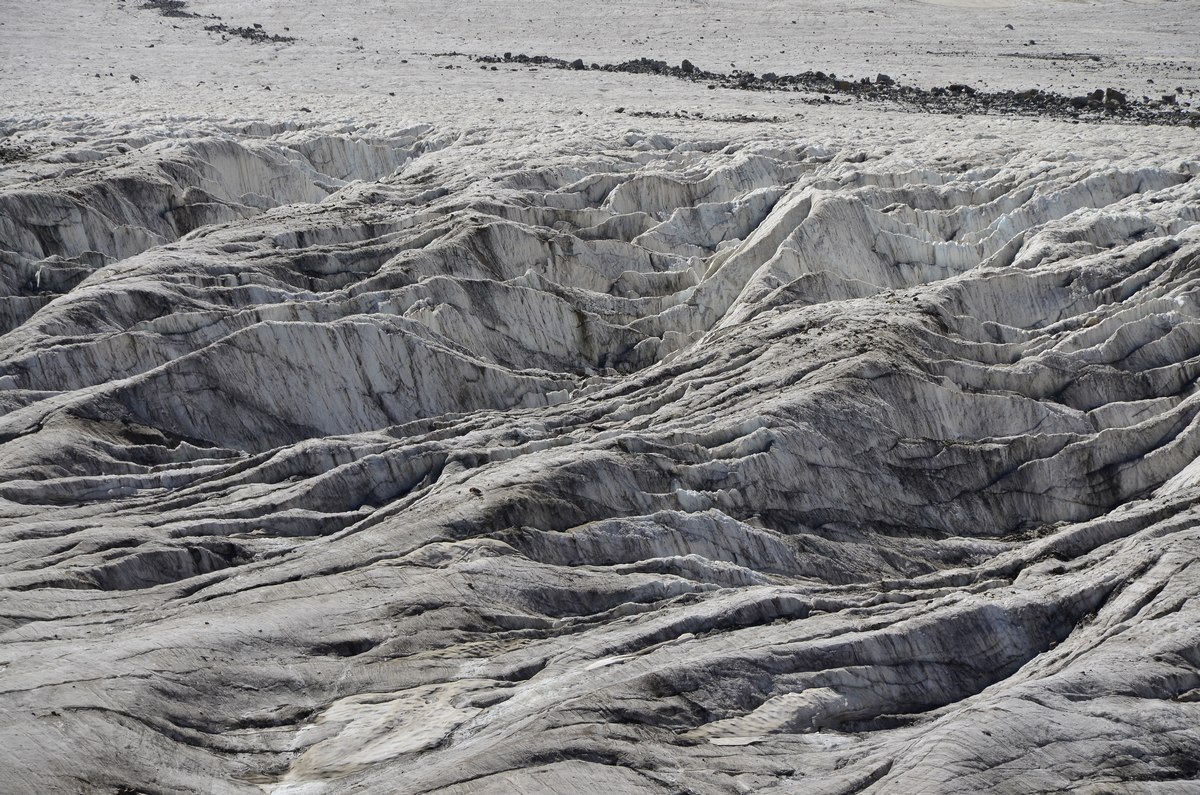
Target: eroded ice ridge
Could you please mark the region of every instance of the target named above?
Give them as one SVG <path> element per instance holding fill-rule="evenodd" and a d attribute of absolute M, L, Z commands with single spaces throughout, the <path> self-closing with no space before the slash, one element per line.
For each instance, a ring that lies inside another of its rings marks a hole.
<path fill-rule="evenodd" d="M 1197 485 L 1199 161 L 1151 155 L 1104 159 L 1000 143 L 853 149 L 785 139 L 673 140 L 654 134 L 513 136 L 422 127 L 399 131 L 197 126 L 179 133 L 80 135 L 0 177 L 3 339 L 0 343 L 0 628 L 0 743 L 17 789 L 96 786 L 170 792 L 514 791 L 733 792 L 1061 791 L 1091 783 L 1188 781 L 1200 755 Z"/>

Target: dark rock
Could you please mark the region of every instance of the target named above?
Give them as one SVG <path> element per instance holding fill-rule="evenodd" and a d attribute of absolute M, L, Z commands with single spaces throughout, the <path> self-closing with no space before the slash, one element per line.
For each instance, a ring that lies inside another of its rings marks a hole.
<path fill-rule="evenodd" d="M 583 70 L 586 68 L 584 63 L 582 59 L 576 59 L 570 63 L 570 68 L 574 70 Z"/>
<path fill-rule="evenodd" d="M 1079 120 L 1081 110 L 1106 111 L 1110 117 L 1127 119 L 1131 117 L 1146 124 L 1188 124 L 1189 118 L 1177 110 L 1170 114 L 1159 101 L 1146 97 L 1129 101 L 1125 94 L 1114 88 L 1096 90 L 1084 96 L 1071 97 L 1035 88 L 994 92 L 960 83 L 926 89 L 900 85 L 889 75 L 879 73 L 875 79 L 841 80 L 835 74 L 809 70 L 798 74 L 765 73 L 760 76 L 736 68 L 726 74 L 702 71 L 689 61 L 683 61 L 680 66 L 669 66 L 666 62 L 643 57 L 617 64 L 593 64 L 591 68 L 598 71 L 669 76 L 685 79 L 703 78 L 710 90 L 721 87 L 739 90 L 813 92 L 838 91 L 860 100 L 879 99 L 885 94 L 872 86 L 895 87 L 885 95 L 925 112 L 1035 115 Z M 571 62 L 556 57 L 520 55 L 510 58 L 510 62 L 562 69 L 580 69 L 583 62 L 581 58 Z M 655 111 L 630 111 L 631 116 L 667 117 Z M 476 56 L 477 60 L 492 63 L 501 61 L 497 56 Z M 804 99 L 808 102 L 833 102 L 826 94 L 823 100 Z"/>
<path fill-rule="evenodd" d="M 230 35 L 242 38 L 252 43 L 288 43 L 296 41 L 294 37 L 268 34 L 259 24 L 252 27 L 232 27 L 223 23 L 205 25 L 205 31 Z"/>

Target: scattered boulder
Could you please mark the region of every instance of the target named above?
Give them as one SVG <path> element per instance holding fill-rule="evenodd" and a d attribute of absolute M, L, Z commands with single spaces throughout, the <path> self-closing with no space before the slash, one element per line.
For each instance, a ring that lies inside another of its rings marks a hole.
<path fill-rule="evenodd" d="M 876 78 L 876 84 L 886 86 L 895 86 L 895 80 L 887 74 L 879 73 Z"/>
<path fill-rule="evenodd" d="M 570 63 L 570 68 L 574 70 L 583 70 L 586 68 L 584 63 L 582 59 L 576 59 Z"/>
<path fill-rule="evenodd" d="M 692 74 L 697 71 L 695 66 L 689 60 L 685 59 L 681 62 L 680 70 L 685 74 Z"/>

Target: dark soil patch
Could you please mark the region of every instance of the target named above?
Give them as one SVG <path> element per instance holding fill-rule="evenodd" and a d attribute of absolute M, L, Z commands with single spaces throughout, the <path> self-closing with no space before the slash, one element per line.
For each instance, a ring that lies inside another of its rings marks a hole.
<path fill-rule="evenodd" d="M 784 118 L 777 116 L 763 116 L 755 114 L 705 114 L 701 112 L 675 111 L 671 112 L 665 111 L 636 110 L 628 112 L 628 116 L 643 118 L 669 118 L 701 120 L 728 123 L 780 123 Z M 617 110 L 624 113 L 623 109 Z"/>
<path fill-rule="evenodd" d="M 1072 97 L 1035 88 L 1019 91 L 985 91 L 960 83 L 928 89 L 903 85 L 885 74 L 853 81 L 838 78 L 836 74 L 813 70 L 793 75 L 769 73 L 758 74 L 738 70 L 728 73 L 707 71 L 687 61 L 676 67 L 662 61 L 645 58 L 614 64 L 589 64 L 545 56 L 506 53 L 502 56 L 474 56 L 473 60 L 482 64 L 513 64 L 578 71 L 585 70 L 654 75 L 709 84 L 708 87 L 740 90 L 800 92 L 819 96 L 803 100 L 810 104 L 843 103 L 847 101 L 876 102 L 899 110 L 945 114 L 1029 116 L 1083 122 L 1102 122 L 1111 121 L 1143 124 L 1200 126 L 1200 111 L 1190 110 L 1163 100 L 1129 97 L 1114 88 L 1098 89 L 1087 95 Z"/>
<path fill-rule="evenodd" d="M 147 0 L 139 8 L 158 11 L 162 16 L 183 19 L 205 19 L 216 20 L 215 24 L 205 25 L 205 31 L 220 33 L 224 35 L 242 38 L 253 43 L 288 43 L 296 41 L 294 37 L 267 33 L 261 24 L 255 23 L 249 26 L 236 27 L 225 24 L 218 15 L 203 16 L 186 10 L 186 0 Z"/>
<path fill-rule="evenodd" d="M 7 143 L 0 140 L 0 164 L 13 163 L 27 160 L 33 156 L 33 150 L 28 145 Z"/>
<path fill-rule="evenodd" d="M 139 7 L 145 9 L 158 10 L 162 16 L 177 18 L 195 18 L 200 16 L 194 13 L 188 12 L 183 10 L 187 3 L 182 0 L 148 0 Z"/>

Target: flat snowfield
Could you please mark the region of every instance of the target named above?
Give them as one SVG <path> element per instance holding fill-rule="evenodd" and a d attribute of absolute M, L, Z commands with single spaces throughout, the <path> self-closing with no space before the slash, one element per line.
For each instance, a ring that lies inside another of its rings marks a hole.
<path fill-rule="evenodd" d="M 436 3 L 193 0 L 0 2 L 0 792 L 135 794 L 701 793 L 1190 793 L 1200 787 L 1200 18 L 1193 2 L 950 0 Z"/>

